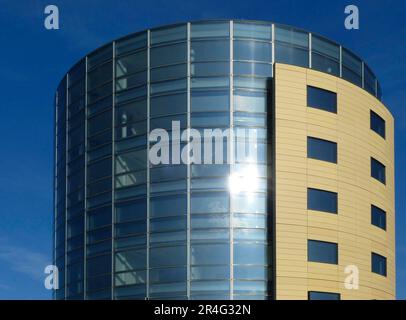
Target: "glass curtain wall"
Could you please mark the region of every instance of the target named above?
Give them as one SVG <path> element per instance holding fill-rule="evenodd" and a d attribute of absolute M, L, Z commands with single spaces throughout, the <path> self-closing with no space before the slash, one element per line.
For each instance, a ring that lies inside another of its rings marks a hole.
<path fill-rule="evenodd" d="M 295 28 L 263 22 L 235 21 L 207 21 L 183 24 L 149 30 L 120 39 L 99 49 L 77 63 L 63 79 L 57 89 L 55 103 L 55 243 L 54 258 L 60 274 L 60 289 L 55 292 L 56 299 L 223 299 L 267 299 L 271 294 L 269 218 L 272 214 L 268 205 L 269 156 L 268 121 L 271 117 L 270 96 L 274 62 L 309 67 L 341 77 L 380 97 L 380 88 L 370 68 L 350 51 L 326 39 Z M 214 148 L 193 156 L 195 161 L 188 164 L 150 165 L 147 152 L 154 144 L 147 141 L 147 133 L 157 128 L 167 129 L 169 136 L 166 144 L 173 147 L 172 128 L 173 120 L 180 130 L 193 129 L 178 146 L 181 151 L 193 134 L 203 134 L 205 129 L 233 129 L 232 134 L 223 136 L 223 162 L 216 164 L 201 164 L 206 159 L 215 160 Z M 249 146 L 253 146 L 258 157 L 252 159 Z M 257 140 L 248 134 L 254 130 Z M 229 140 L 232 148 L 226 148 Z"/>

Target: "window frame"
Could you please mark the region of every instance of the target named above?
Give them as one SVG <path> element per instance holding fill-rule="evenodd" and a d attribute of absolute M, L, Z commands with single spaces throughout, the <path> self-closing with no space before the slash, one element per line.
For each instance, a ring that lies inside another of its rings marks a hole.
<path fill-rule="evenodd" d="M 371 272 L 382 276 L 387 277 L 387 258 L 384 256 L 374 252 L 371 252 Z M 385 262 L 384 269 L 382 273 L 379 272 L 379 270 L 374 270 L 374 257 L 376 258 L 383 259 L 377 262 Z"/>
<path fill-rule="evenodd" d="M 307 261 L 310 262 L 327 264 L 338 265 L 339 263 L 339 250 L 338 243 L 320 240 L 310 239 L 308 239 L 307 242 Z M 332 262 L 326 261 L 329 259 L 323 259 L 311 260 L 309 246 L 311 242 L 321 244 L 335 245 L 335 258 Z"/>
<path fill-rule="evenodd" d="M 336 164 L 338 163 L 338 146 L 337 142 L 332 141 L 315 137 L 309 136 L 307 136 L 307 156 L 308 158 Z M 325 152 L 324 148 L 323 148 L 322 152 L 315 152 L 310 150 L 310 141 L 313 141 L 319 143 L 318 147 L 319 147 L 324 143 L 323 147 L 328 146 L 331 147 L 335 146 L 335 153 L 332 157 L 332 160 L 328 159 L 329 157 L 328 153 L 332 150 L 328 150 L 328 152 Z M 328 154 L 326 155 L 323 154 L 324 158 L 316 156 L 321 154 L 319 153 L 324 153 Z"/>
<path fill-rule="evenodd" d="M 336 114 L 338 113 L 337 107 L 338 101 L 337 93 L 329 90 L 309 85 L 307 85 L 307 92 L 306 90 L 307 98 L 307 107 L 308 107 Z M 320 93 L 325 93 L 336 96 L 335 97 L 334 105 L 331 109 L 330 106 L 324 106 L 318 105 L 311 103 L 310 98 L 309 89 L 312 90 L 318 91 Z"/>
<path fill-rule="evenodd" d="M 381 137 L 386 140 L 386 122 L 384 118 L 383 118 L 377 113 L 372 110 L 370 110 L 370 129 Z M 382 121 L 383 125 L 383 132 L 379 132 L 379 130 L 374 128 L 373 125 L 373 120 L 374 118 L 379 121 Z"/>

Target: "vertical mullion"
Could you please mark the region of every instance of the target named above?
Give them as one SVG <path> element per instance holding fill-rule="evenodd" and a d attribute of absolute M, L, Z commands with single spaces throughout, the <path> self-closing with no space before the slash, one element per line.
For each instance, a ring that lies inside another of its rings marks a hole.
<path fill-rule="evenodd" d="M 187 298 L 190 299 L 191 273 L 190 261 L 191 243 L 191 201 L 190 196 L 191 174 L 190 163 L 188 160 L 187 167 L 187 221 L 187 229 L 186 227 L 187 235 Z M 190 136 L 191 115 L 190 113 L 191 107 L 190 103 L 191 97 L 191 80 L 190 52 L 191 48 L 190 33 L 191 26 L 190 23 L 187 23 L 187 129 L 188 127 L 187 136 L 187 140 L 189 144 Z M 188 157 L 190 155 L 188 151 Z"/>
<path fill-rule="evenodd" d="M 85 191 L 84 198 L 84 251 L 83 266 L 84 270 L 83 277 L 83 298 L 86 299 L 86 284 L 87 276 L 86 271 L 87 265 L 86 260 L 87 262 L 87 146 L 88 148 L 87 139 L 87 127 L 88 107 L 87 109 L 88 101 L 87 95 L 88 87 L 88 75 L 87 71 L 88 67 L 88 58 L 86 55 L 85 62 L 85 104 L 84 108 L 85 118 L 84 128 L 85 132 L 84 149 L 84 193 Z"/>
<path fill-rule="evenodd" d="M 69 143 L 68 136 L 68 93 L 69 73 L 67 73 L 65 81 L 66 81 L 65 86 L 65 102 L 64 100 L 65 106 L 65 196 L 65 233 L 64 242 L 65 240 L 64 249 L 65 256 L 64 263 L 64 301 L 67 297 L 67 239 L 68 235 L 67 230 L 68 232 L 67 223 L 67 216 L 68 196 L 67 198 L 68 190 L 68 152 L 68 141 Z"/>
<path fill-rule="evenodd" d="M 115 251 L 114 247 L 115 243 L 115 41 L 113 41 L 112 46 L 112 184 L 111 205 L 112 209 L 111 226 L 112 230 L 111 231 L 112 235 L 111 240 L 111 299 L 114 299 L 115 267 L 114 263 L 115 261 Z"/>
<path fill-rule="evenodd" d="M 342 47 L 340 44 L 339 51 L 340 49 L 339 54 L 339 60 L 340 58 L 339 67 L 340 69 L 339 70 L 340 78 L 342 78 L 342 68 L 343 64 L 342 53 Z"/>
<path fill-rule="evenodd" d="M 149 279 L 150 273 L 150 166 L 149 157 L 150 143 L 149 139 L 150 127 L 150 30 L 147 30 L 147 160 L 146 158 L 147 164 L 147 196 L 146 194 L 147 200 L 147 237 L 146 242 L 147 240 L 146 257 L 146 299 L 149 299 L 149 291 L 150 283 Z"/>
<path fill-rule="evenodd" d="M 57 140 L 58 120 L 57 122 L 58 114 L 58 102 L 59 96 L 57 93 L 54 98 L 54 133 L 53 137 L 54 141 L 53 143 L 54 149 L 54 166 L 53 171 L 54 169 L 53 180 L 53 206 L 54 210 L 53 214 L 54 218 L 53 225 L 53 241 L 52 260 L 54 265 L 56 265 L 56 236 L 57 222 L 56 224 L 57 218 L 57 201 L 58 197 L 57 186 L 58 186 L 57 179 L 58 175 L 57 166 L 58 160 Z M 53 289 L 52 294 L 53 300 L 56 300 L 56 291 Z"/>
<path fill-rule="evenodd" d="M 230 98 L 229 96 L 230 106 L 230 136 L 229 141 L 230 147 L 229 162 L 230 177 L 233 173 L 234 159 L 234 135 L 233 112 L 233 51 L 233 22 L 231 19 L 230 24 L 230 54 L 229 58 L 230 62 L 230 86 L 229 90 Z M 233 258 L 234 254 L 233 245 L 233 215 L 232 196 L 229 191 L 229 198 L 230 220 L 230 299 L 233 300 L 233 284 L 234 280 L 233 269 Z"/>
<path fill-rule="evenodd" d="M 273 65 L 275 62 L 275 24 L 271 24 L 271 42 L 272 40 L 271 45 L 272 55 L 271 60 Z"/>
<path fill-rule="evenodd" d="M 311 70 L 312 66 L 312 33 L 309 33 L 308 45 L 309 47 L 309 67 Z"/>

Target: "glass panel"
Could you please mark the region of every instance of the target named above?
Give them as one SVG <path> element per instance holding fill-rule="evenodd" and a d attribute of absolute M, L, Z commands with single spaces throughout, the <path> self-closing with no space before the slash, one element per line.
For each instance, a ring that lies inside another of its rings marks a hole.
<path fill-rule="evenodd" d="M 251 41 L 247 41 L 235 40 L 234 43 L 234 60 L 250 60 L 259 61 L 272 62 L 272 51 L 271 44 L 269 43 Z"/>
<path fill-rule="evenodd" d="M 147 80 L 147 76 L 146 72 L 140 72 L 142 73 L 137 73 L 125 78 L 123 78 L 116 80 L 115 85 L 116 83 L 116 92 L 117 92 L 145 84 Z"/>
<path fill-rule="evenodd" d="M 267 94 L 264 92 L 245 91 L 239 90 L 234 90 L 234 111 L 253 112 L 267 112 Z"/>
<path fill-rule="evenodd" d="M 229 244 L 201 244 L 197 245 L 191 245 L 191 265 L 217 265 L 226 264 L 224 265 L 230 264 L 230 248 Z"/>
<path fill-rule="evenodd" d="M 234 62 L 233 66 L 234 70 L 234 75 L 246 75 L 264 77 L 272 77 L 273 72 L 272 68 L 272 64 L 263 63 L 245 62 Z"/>
<path fill-rule="evenodd" d="M 137 250 L 118 252 L 115 255 L 115 271 L 117 272 L 130 270 L 141 269 L 145 269 L 146 265 L 146 249 L 137 249 Z"/>
<path fill-rule="evenodd" d="M 115 118 L 116 125 L 123 125 L 140 121 L 146 119 L 147 113 L 147 104 L 146 100 L 141 100 L 139 101 L 135 101 L 124 105 L 120 107 L 115 108 Z"/>
<path fill-rule="evenodd" d="M 218 112 L 215 112 L 211 113 L 192 113 L 191 120 L 191 126 L 194 128 L 210 128 L 212 127 L 217 128 L 224 127 L 228 127 L 230 122 L 229 115 L 229 113 Z"/>
<path fill-rule="evenodd" d="M 141 121 L 141 122 L 129 124 L 118 128 L 116 128 L 116 140 L 133 137 L 143 135 L 147 132 L 147 122 L 145 121 Z M 146 143 L 146 138 L 145 136 L 143 137 L 139 137 L 142 141 L 138 140 L 138 141 L 133 140 L 132 139 L 133 143 L 129 143 L 128 147 L 133 147 L 133 148 L 147 144 Z M 122 150 L 124 149 L 119 149 L 119 147 L 116 143 L 117 150 Z"/>
<path fill-rule="evenodd" d="M 308 50 L 306 49 L 286 45 L 279 43 L 275 43 L 275 61 L 281 63 L 289 64 L 304 67 L 309 67 L 309 57 Z"/>
<path fill-rule="evenodd" d="M 103 274 L 110 273 L 111 273 L 111 255 L 102 255 L 104 256 L 100 256 L 93 258 L 89 259 L 88 258 L 86 262 L 87 264 L 87 269 L 86 271 L 87 277 L 92 277 Z"/>
<path fill-rule="evenodd" d="M 131 36 L 128 38 L 121 40 L 120 40 L 115 43 L 116 53 L 118 55 L 122 54 L 142 48 L 147 46 L 147 32 L 142 32 L 144 33 L 135 36 Z"/>
<path fill-rule="evenodd" d="M 374 273 L 376 273 L 386 277 L 387 275 L 387 260 L 385 257 L 378 254 L 372 252 L 371 255 L 371 271 Z"/>
<path fill-rule="evenodd" d="M 187 83 L 186 79 L 182 79 L 180 80 L 176 80 L 161 82 L 153 84 L 151 84 L 150 90 L 152 95 L 153 94 L 157 94 L 166 92 L 171 91 L 185 91 L 187 87 Z"/>
<path fill-rule="evenodd" d="M 383 210 L 373 205 L 371 205 L 371 224 L 376 226 L 384 230 L 386 230 L 386 212 Z"/>
<path fill-rule="evenodd" d="M 146 282 L 146 271 L 131 271 L 133 272 L 128 272 L 116 274 L 115 277 L 115 286 L 131 285 L 138 284 L 142 284 Z"/>
<path fill-rule="evenodd" d="M 115 177 L 115 186 L 117 189 L 120 188 L 132 186 L 142 184 L 147 182 L 147 175 L 145 169 L 144 171 L 140 171 L 118 176 Z"/>
<path fill-rule="evenodd" d="M 229 109 L 229 91 L 192 91 L 191 96 L 191 112 L 196 112 L 217 111 L 225 111 Z"/>
<path fill-rule="evenodd" d="M 228 193 L 214 192 L 216 193 L 192 193 L 191 198 L 191 213 L 221 213 L 229 211 L 229 200 Z"/>
<path fill-rule="evenodd" d="M 323 292 L 310 291 L 308 294 L 308 299 L 311 300 L 340 300 L 340 295 L 339 293 Z"/>
<path fill-rule="evenodd" d="M 147 163 L 146 158 L 147 160 L 147 153 L 145 149 L 141 150 L 139 150 L 118 155 L 117 154 L 116 161 L 116 174 L 121 173 L 146 169 Z"/>
<path fill-rule="evenodd" d="M 181 244 L 186 242 L 186 231 L 179 231 L 173 232 L 175 231 L 172 231 L 168 232 L 151 233 L 150 238 L 150 242 L 152 245 L 157 244 L 163 244 L 167 245 L 173 243 L 181 243 Z"/>
<path fill-rule="evenodd" d="M 195 214 L 197 215 L 192 215 L 191 220 L 191 226 L 193 229 L 204 228 L 227 228 L 229 227 L 229 223 L 230 217 L 228 214 Z"/>
<path fill-rule="evenodd" d="M 335 243 L 326 242 L 314 240 L 308 240 L 308 261 L 315 262 L 333 264 L 338 264 L 338 245 Z"/>
<path fill-rule="evenodd" d="M 138 221 L 134 222 L 121 224 L 116 224 L 115 227 L 115 233 L 117 237 L 119 237 L 137 234 L 144 233 L 146 232 L 146 222 L 144 221 Z"/>
<path fill-rule="evenodd" d="M 117 59 L 116 64 L 116 77 L 120 77 L 126 75 L 138 72 L 143 70 L 146 69 L 147 65 L 147 53 L 146 51 L 142 51 Z"/>
<path fill-rule="evenodd" d="M 278 41 L 283 42 L 288 44 L 305 48 L 308 48 L 308 33 L 306 32 L 294 29 L 295 28 L 278 26 L 275 25 L 275 40 Z"/>
<path fill-rule="evenodd" d="M 105 207 L 100 208 L 88 212 L 87 226 L 88 230 L 92 230 L 104 226 L 108 225 L 112 223 L 111 210 L 111 206 L 107 206 Z"/>
<path fill-rule="evenodd" d="M 229 35 L 229 23 L 227 22 L 222 22 L 218 23 L 192 23 L 191 26 L 191 38 L 196 38 L 217 37 L 228 37 Z"/>
<path fill-rule="evenodd" d="M 233 34 L 235 38 L 252 38 L 271 41 L 272 35 L 272 29 L 271 25 L 254 24 L 244 23 L 240 23 L 234 22 L 233 27 L 234 25 L 234 34 Z"/>
<path fill-rule="evenodd" d="M 385 125 L 385 120 L 373 111 L 371 109 L 370 114 L 370 128 L 378 134 L 385 139 L 386 134 Z"/>
<path fill-rule="evenodd" d="M 171 180 L 186 179 L 187 169 L 186 165 L 164 165 L 166 166 L 151 168 L 150 172 L 150 176 L 151 182 L 161 182 L 167 180 Z"/>
<path fill-rule="evenodd" d="M 186 246 L 176 246 L 174 247 L 159 247 L 150 249 L 150 267 L 154 268 L 155 267 L 173 266 L 186 265 Z"/>
<path fill-rule="evenodd" d="M 177 215 L 181 215 L 186 214 L 186 195 L 173 195 L 175 196 L 170 196 L 152 197 L 150 200 L 150 210 L 151 217 L 159 217 Z"/>
<path fill-rule="evenodd" d="M 147 95 L 146 86 L 141 86 L 143 87 L 139 87 L 132 89 L 128 90 L 117 93 L 116 93 L 115 97 L 115 101 L 117 105 L 126 101 L 139 98 Z"/>
<path fill-rule="evenodd" d="M 235 76 L 234 79 L 234 86 L 236 87 L 252 89 L 258 89 L 267 90 L 268 88 L 268 84 L 269 84 L 267 79 L 250 77 L 239 77 Z"/>
<path fill-rule="evenodd" d="M 168 95 L 156 97 L 151 98 L 151 106 L 150 104 L 151 112 L 151 117 L 155 117 L 165 115 L 184 113 L 186 112 L 187 106 L 186 94 L 183 93 L 181 94 Z"/>
<path fill-rule="evenodd" d="M 191 76 L 194 77 L 217 76 L 226 75 L 230 74 L 229 69 L 230 65 L 226 62 L 203 62 L 201 63 L 195 63 L 191 64 Z"/>
<path fill-rule="evenodd" d="M 87 89 L 90 90 L 99 86 L 107 82 L 112 80 L 112 63 L 111 61 L 95 69 L 88 73 L 87 85 Z"/>
<path fill-rule="evenodd" d="M 151 67 L 155 67 L 179 63 L 186 62 L 187 58 L 187 45 L 184 43 L 179 43 L 181 44 L 170 45 L 162 47 L 151 48 L 150 53 L 150 59 Z"/>
<path fill-rule="evenodd" d="M 152 69 L 150 71 L 151 82 L 155 82 L 172 79 L 182 78 L 187 76 L 187 65 L 185 64 L 177 64 L 179 65 L 174 65 Z"/>
<path fill-rule="evenodd" d="M 312 68 L 320 71 L 332 74 L 338 76 L 339 74 L 339 62 L 335 60 L 326 57 L 317 53 L 312 53 Z"/>
<path fill-rule="evenodd" d="M 252 126 L 257 127 L 265 127 L 267 124 L 267 118 L 265 114 L 243 113 L 245 112 L 235 112 L 234 115 L 234 125 L 237 126 L 243 126 L 248 127 Z"/>
<path fill-rule="evenodd" d="M 333 213 L 337 214 L 337 193 L 316 189 L 308 188 L 308 209 L 313 210 L 326 212 Z"/>
<path fill-rule="evenodd" d="M 318 88 L 309 86 L 307 86 L 307 103 L 308 107 L 312 107 L 330 112 L 337 113 L 337 94 L 333 92 Z"/>
<path fill-rule="evenodd" d="M 201 78 L 192 78 L 191 83 L 191 88 L 194 89 L 204 89 L 222 87 L 229 87 L 229 78 L 227 77 L 205 77 Z"/>
<path fill-rule="evenodd" d="M 232 197 L 234 212 L 243 213 L 254 213 L 267 214 L 267 198 L 265 194 L 253 194 L 247 193 L 249 194 L 245 194 L 235 195 Z"/>
<path fill-rule="evenodd" d="M 112 171 L 111 158 L 107 158 L 107 159 L 102 160 L 88 166 L 88 170 L 87 174 L 88 176 L 88 182 L 91 182 L 99 178 L 106 176 L 111 176 Z"/>
<path fill-rule="evenodd" d="M 97 50 L 97 51 L 92 53 L 88 58 L 88 69 L 92 68 L 97 65 L 102 63 L 112 58 L 112 45 L 110 44 L 106 46 Z"/>
<path fill-rule="evenodd" d="M 362 75 L 362 62 L 360 59 L 344 48 L 342 48 L 342 62 L 344 67 L 345 65 L 349 69 L 354 72 L 358 75 Z"/>
<path fill-rule="evenodd" d="M 186 279 L 186 268 L 180 267 L 182 268 L 177 267 L 177 268 L 154 269 L 150 269 L 150 282 L 153 283 L 159 283 L 172 282 L 185 281 Z"/>
<path fill-rule="evenodd" d="M 365 63 L 364 65 L 364 88 L 373 95 L 375 96 L 376 91 L 375 84 L 376 79 L 373 73 L 370 69 Z"/>
<path fill-rule="evenodd" d="M 146 219 L 147 201 L 146 199 L 139 199 L 130 202 L 118 203 L 117 202 L 115 206 L 116 222 L 123 222 L 135 220 L 139 220 Z"/>
<path fill-rule="evenodd" d="M 194 177 L 228 177 L 230 170 L 229 165 L 191 165 L 191 176 Z"/>
<path fill-rule="evenodd" d="M 371 158 L 371 176 L 384 184 L 386 184 L 386 169 L 384 165 L 377 160 L 373 158 Z"/>
<path fill-rule="evenodd" d="M 233 217 L 233 224 L 235 228 L 266 228 L 266 224 L 267 220 L 266 215 L 250 214 L 234 214 Z"/>
<path fill-rule="evenodd" d="M 307 154 L 308 158 L 316 159 L 333 163 L 337 163 L 337 143 L 312 137 L 307 137 Z"/>
<path fill-rule="evenodd" d="M 151 219 L 150 222 L 150 232 L 163 232 L 181 230 L 185 230 L 186 228 L 186 216 L 177 216 L 175 217 L 168 217 L 155 219 Z"/>
<path fill-rule="evenodd" d="M 104 85 L 95 89 L 90 92 L 88 92 L 88 104 L 90 104 L 112 93 L 112 84 L 111 82 Z"/>
<path fill-rule="evenodd" d="M 319 37 L 315 35 L 312 35 L 312 51 L 315 51 L 325 56 L 330 57 L 336 60 L 339 60 L 340 56 L 340 51 L 339 46 L 326 39 Z"/>
<path fill-rule="evenodd" d="M 225 279 L 229 279 L 230 277 L 230 268 L 227 266 L 199 266 L 197 267 L 192 267 L 191 270 L 191 279 L 194 280 L 206 280 Z"/>
<path fill-rule="evenodd" d="M 90 137 L 98 132 L 112 127 L 111 115 L 111 111 L 107 111 L 99 115 L 88 120 L 88 128 L 87 133 Z"/>
<path fill-rule="evenodd" d="M 191 41 L 191 50 L 190 54 L 192 62 L 205 61 L 210 61 L 229 60 L 230 51 L 229 50 L 229 41 L 218 40 L 214 41 Z"/>
<path fill-rule="evenodd" d="M 234 266 L 234 279 L 238 279 L 257 280 L 267 280 L 268 268 L 264 267 L 250 266 Z"/>
<path fill-rule="evenodd" d="M 186 39 L 187 33 L 186 25 L 180 25 L 182 26 L 171 27 L 162 29 L 152 30 L 151 31 L 151 45 L 159 44 L 160 43 L 177 41 L 184 40 Z"/>
<path fill-rule="evenodd" d="M 249 243 L 235 243 L 234 246 L 234 264 L 261 265 L 267 265 L 267 246 L 263 244 Z"/>

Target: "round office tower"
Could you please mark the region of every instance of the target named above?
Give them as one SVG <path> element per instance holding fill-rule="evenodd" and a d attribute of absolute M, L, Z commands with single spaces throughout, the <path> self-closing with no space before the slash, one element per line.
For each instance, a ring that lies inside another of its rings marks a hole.
<path fill-rule="evenodd" d="M 191 22 L 156 28 L 136 33 L 112 42 L 86 56 L 67 73 L 57 89 L 55 103 L 55 184 L 54 259 L 59 271 L 59 288 L 53 296 L 57 299 L 391 299 L 395 297 L 394 209 L 394 145 L 393 116 L 382 103 L 379 83 L 365 62 L 344 47 L 322 37 L 293 27 L 258 21 L 223 20 Z M 217 140 L 221 147 L 182 154 L 196 136 L 203 137 L 206 130 L 216 130 L 224 135 Z M 238 142 L 246 141 L 246 149 L 254 150 L 255 157 L 238 156 Z M 151 150 L 163 141 L 166 147 L 154 155 L 169 161 L 151 161 Z M 166 134 L 150 139 L 155 129 Z M 223 160 L 214 159 L 219 150 L 223 151 Z M 239 134 L 247 131 L 255 131 L 255 136 Z"/>

